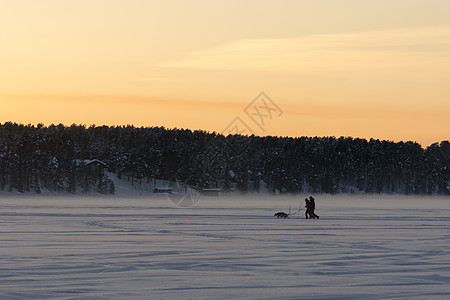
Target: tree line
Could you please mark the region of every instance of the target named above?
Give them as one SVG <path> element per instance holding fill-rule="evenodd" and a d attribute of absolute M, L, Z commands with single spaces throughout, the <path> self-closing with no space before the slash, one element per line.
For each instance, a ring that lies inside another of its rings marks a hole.
<path fill-rule="evenodd" d="M 172 129 L 160 127 L 109 126 L 57 125 L 25 125 L 8 122 L 0 125 L 0 190 L 38 193 L 45 189 L 53 192 L 68 193 L 93 192 L 114 193 L 114 184 L 104 173 L 83 163 L 87 160 L 96 159 L 106 163 L 108 171 L 119 177 L 126 176 L 138 181 L 154 179 L 177 180 L 195 187 L 204 188 L 215 187 L 250 192 L 268 191 L 274 193 L 381 193 L 450 195 L 450 142 L 446 141 L 433 144 L 426 148 L 415 142 L 395 142 L 382 140 L 345 137 L 268 137 L 232 135 L 226 136 L 213 132 Z"/>

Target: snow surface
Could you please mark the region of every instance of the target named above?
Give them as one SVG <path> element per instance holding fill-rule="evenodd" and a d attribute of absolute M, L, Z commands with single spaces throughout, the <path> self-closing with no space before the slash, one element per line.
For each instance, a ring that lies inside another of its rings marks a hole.
<path fill-rule="evenodd" d="M 109 197 L 13 196 L 1 194 L 0 202 L 0 299 L 25 299 L 34 298 L 57 299 L 450 299 L 450 197 L 353 196 L 347 195 L 335 196 L 315 195 L 319 220 L 308 220 L 296 216 L 288 219 L 277 219 L 272 216 L 276 211 L 295 210 L 305 197 L 259 196 L 202 197 L 195 207 L 185 208 L 174 207 L 165 195 L 146 195 L 142 197 L 119 196 Z"/>

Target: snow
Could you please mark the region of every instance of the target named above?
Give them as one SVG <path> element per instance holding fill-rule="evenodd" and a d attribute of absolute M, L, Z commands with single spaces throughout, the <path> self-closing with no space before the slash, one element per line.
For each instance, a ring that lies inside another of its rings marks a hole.
<path fill-rule="evenodd" d="M 274 212 L 297 208 L 307 195 L 295 197 L 279 196 L 255 196 L 202 197 L 192 208 L 176 208 L 166 195 L 67 197 L 52 195 L 41 196 L 0 194 L 0 299 L 44 298 L 49 299 L 341 299 L 450 299 L 450 199 L 446 197 L 315 195 L 319 220 L 299 218 L 279 219 L 273 217 Z"/>

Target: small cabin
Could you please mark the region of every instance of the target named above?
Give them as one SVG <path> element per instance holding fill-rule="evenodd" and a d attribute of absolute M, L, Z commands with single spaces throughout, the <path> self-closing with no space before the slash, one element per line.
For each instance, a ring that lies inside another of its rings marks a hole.
<path fill-rule="evenodd" d="M 104 162 L 100 160 L 96 159 L 89 159 L 80 160 L 82 159 L 77 159 L 76 161 L 75 159 L 75 163 L 78 167 L 82 167 L 84 166 L 89 172 L 96 173 L 103 173 L 108 167 L 108 165 Z"/>
<path fill-rule="evenodd" d="M 94 159 L 90 160 L 84 160 L 84 164 L 87 166 L 92 166 L 98 168 L 106 168 L 109 166 L 106 163 L 97 159 Z"/>
<path fill-rule="evenodd" d="M 165 193 L 172 194 L 172 189 L 170 188 L 164 188 L 158 187 L 153 189 L 153 193 Z"/>
<path fill-rule="evenodd" d="M 222 190 L 223 189 L 217 188 L 211 188 L 207 189 L 204 189 L 200 192 L 204 195 L 207 196 L 219 196 L 219 195 Z"/>

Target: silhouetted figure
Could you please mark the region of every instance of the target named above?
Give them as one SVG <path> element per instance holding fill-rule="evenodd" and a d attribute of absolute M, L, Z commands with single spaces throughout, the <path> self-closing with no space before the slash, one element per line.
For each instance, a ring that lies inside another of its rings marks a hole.
<path fill-rule="evenodd" d="M 315 214 L 315 200 L 311 195 L 309 198 L 310 206 L 310 210 L 309 208 L 310 212 L 310 218 L 315 218 L 319 219 L 319 216 Z"/>
<path fill-rule="evenodd" d="M 305 214 L 305 218 L 307 219 L 311 218 L 310 209 L 310 200 L 307 198 L 305 198 L 305 205 L 306 209 Z"/>

